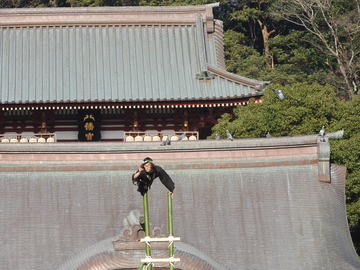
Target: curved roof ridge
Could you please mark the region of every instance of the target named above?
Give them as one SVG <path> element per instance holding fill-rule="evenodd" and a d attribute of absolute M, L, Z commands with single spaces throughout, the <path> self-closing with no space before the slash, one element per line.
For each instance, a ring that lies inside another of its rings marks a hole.
<path fill-rule="evenodd" d="M 229 72 L 224 69 L 219 68 L 208 64 L 208 67 L 209 71 L 218 76 L 223 77 L 231 81 L 237 82 L 239 83 L 258 87 L 258 91 L 262 91 L 270 81 L 262 81 L 254 79 L 249 78 L 239 75 Z"/>
<path fill-rule="evenodd" d="M 204 20 L 213 20 L 212 10 L 212 6 L 207 6 L 199 5 L 197 6 L 143 6 L 103 7 L 81 7 L 69 8 L 65 7 L 61 8 L 37 8 L 15 9 L 0 9 L 0 26 L 43 25 L 62 25 L 85 24 L 123 24 L 127 25 L 136 24 L 155 24 L 159 25 L 164 24 L 195 24 L 195 14 L 201 14 Z"/>
<path fill-rule="evenodd" d="M 131 249 L 132 243 L 129 244 L 129 251 L 115 252 L 112 246 L 112 239 L 106 239 L 85 248 L 70 258 L 60 266 L 58 266 L 54 269 L 60 270 L 79 269 L 91 269 L 104 270 L 116 267 L 135 267 L 136 262 L 141 260 L 134 254 L 134 250 Z M 204 269 L 213 270 L 226 270 L 228 269 L 192 245 L 181 242 L 179 243 L 175 243 L 175 250 L 176 256 L 182 259 L 177 265 L 181 266 L 194 267 L 198 266 L 205 267 Z M 143 253 L 143 251 L 135 249 L 137 253 Z"/>

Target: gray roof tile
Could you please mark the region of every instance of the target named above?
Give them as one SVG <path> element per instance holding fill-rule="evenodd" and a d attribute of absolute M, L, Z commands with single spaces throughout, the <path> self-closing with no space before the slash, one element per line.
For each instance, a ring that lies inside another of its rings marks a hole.
<path fill-rule="evenodd" d="M 156 163 L 166 170 L 174 181 L 176 186 L 173 199 L 174 236 L 182 239 L 175 243 L 175 257 L 181 257 L 181 261 L 175 265 L 178 269 L 235 270 L 255 269 L 262 270 L 276 269 L 281 270 L 360 270 L 360 264 L 351 240 L 346 216 L 345 193 L 346 167 L 330 164 L 329 142 L 319 142 L 318 135 L 305 136 L 226 140 L 204 140 L 179 142 L 163 148 L 156 142 L 144 143 L 140 142 L 126 143 L 113 142 L 34 144 L 0 144 L 1 161 L 0 166 L 0 233 L 1 237 L 0 270 L 38 270 L 125 269 L 139 267 L 141 258 L 145 255 L 144 246 L 135 250 L 132 243 L 123 243 L 124 249 L 115 252 L 112 242 L 124 235 L 130 236 L 127 228 L 129 215 L 134 212 L 144 213 L 142 197 L 131 182 L 131 177 L 144 156 L 150 155 Z M 149 193 L 150 224 L 165 236 L 167 232 L 167 190 L 157 178 L 153 184 Z M 320 175 L 329 175 L 331 182 L 321 182 Z M 206 267 L 198 266 L 202 259 Z M 152 248 L 152 256 L 159 254 Z"/>
<path fill-rule="evenodd" d="M 257 95 L 266 83 L 241 77 L 225 71 L 221 57 L 222 30 L 216 22 L 217 35 L 207 35 L 198 17 L 197 24 L 193 15 L 193 23 L 166 23 L 153 22 L 142 25 L 134 23 L 108 24 L 84 24 L 80 25 L 62 22 L 58 24 L 42 22 L 38 25 L 16 25 L 0 24 L 0 85 L 1 89 L 0 104 L 34 103 L 131 102 L 148 101 L 183 101 L 215 99 L 227 99 Z M 212 67 L 213 79 L 199 80 L 196 75 Z M 56 14 L 57 9 L 40 9 L 39 14 Z M 9 15 L 9 10 L 2 10 L 0 16 Z M 95 14 L 103 9 L 87 9 Z M 78 9 L 69 9 L 72 15 Z M 64 9 L 59 9 L 59 13 L 63 14 Z"/>

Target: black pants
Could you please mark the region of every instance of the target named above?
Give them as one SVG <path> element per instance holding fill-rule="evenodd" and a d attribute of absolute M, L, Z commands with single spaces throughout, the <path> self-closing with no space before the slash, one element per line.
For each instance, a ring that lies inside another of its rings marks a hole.
<path fill-rule="evenodd" d="M 141 194 L 143 197 L 145 193 L 147 193 L 150 188 L 151 183 L 150 182 L 149 180 L 140 178 L 137 183 L 138 187 L 137 191 L 141 193 Z"/>

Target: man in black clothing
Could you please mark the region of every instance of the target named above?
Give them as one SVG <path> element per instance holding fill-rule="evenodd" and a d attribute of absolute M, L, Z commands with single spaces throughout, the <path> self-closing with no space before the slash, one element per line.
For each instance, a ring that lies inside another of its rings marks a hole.
<path fill-rule="evenodd" d="M 132 180 L 133 184 L 138 186 L 137 192 L 138 190 L 142 196 L 149 190 L 155 178 L 159 177 L 160 180 L 171 193 L 172 193 L 175 187 L 174 183 L 168 174 L 160 167 L 154 164 L 152 158 L 146 157 L 143 161 L 138 170 L 132 176 Z"/>

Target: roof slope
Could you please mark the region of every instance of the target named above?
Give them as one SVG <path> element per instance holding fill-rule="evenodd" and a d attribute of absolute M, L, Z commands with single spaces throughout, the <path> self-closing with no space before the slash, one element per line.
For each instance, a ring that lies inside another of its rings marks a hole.
<path fill-rule="evenodd" d="M 95 102 L 134 102 L 211 100 L 235 99 L 260 95 L 266 83 L 227 73 L 224 69 L 222 30 L 221 22 L 214 20 L 212 14 L 212 8 L 208 6 L 197 6 L 193 7 L 128 7 L 94 8 L 0 9 L 0 104 L 72 103 Z"/>
<path fill-rule="evenodd" d="M 254 139 L 190 141 L 174 143 L 162 148 L 157 142 L 141 143 L 84 143 L 26 144 L 0 144 L 0 179 L 0 229 L 1 239 L 0 266 L 1 270 L 96 269 L 121 269 L 139 266 L 140 259 L 144 254 L 143 245 L 140 250 L 123 249 L 119 255 L 111 249 L 111 241 L 119 239 L 127 218 L 132 211 L 137 210 L 142 213 L 142 198 L 131 183 L 131 176 L 144 156 L 150 156 L 169 173 L 176 185 L 173 198 L 174 236 L 181 236 L 181 243 L 175 243 L 176 257 L 185 252 L 194 256 L 185 256 L 175 265 L 181 269 L 214 269 L 211 265 L 220 265 L 215 269 L 302 270 L 327 270 L 331 269 L 356 270 L 360 267 L 350 236 L 346 217 L 344 188 L 345 184 L 345 167 L 329 164 L 330 154 L 329 142 L 319 142 L 317 135 Z M 149 192 L 150 223 L 166 235 L 167 229 L 166 189 L 157 179 Z M 208 268 L 187 267 L 194 258 L 208 262 Z"/>

